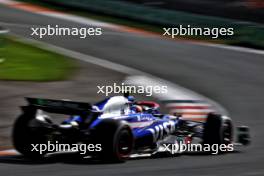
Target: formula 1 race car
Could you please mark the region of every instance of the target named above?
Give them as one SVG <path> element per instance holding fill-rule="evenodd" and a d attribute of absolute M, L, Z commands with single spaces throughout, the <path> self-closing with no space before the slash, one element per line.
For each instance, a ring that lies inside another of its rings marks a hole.
<path fill-rule="evenodd" d="M 206 122 L 197 122 L 183 119 L 179 116 L 161 114 L 159 110 L 159 103 L 147 101 L 136 102 L 132 96 L 113 96 L 93 105 L 85 103 L 61 100 L 55 100 L 35 98 L 26 98 L 28 105 L 22 107 L 23 113 L 18 118 L 15 123 L 13 131 L 13 140 L 15 149 L 26 157 L 39 159 L 52 153 L 47 147 L 40 152 L 36 149 L 32 149 L 32 146 L 37 147 L 37 145 L 50 143 L 57 144 L 94 144 L 98 150 L 90 150 L 85 155 L 93 158 L 97 158 L 104 161 L 119 162 L 125 161 L 130 157 L 137 155 L 154 155 L 160 152 L 180 153 L 169 151 L 168 144 L 176 145 L 183 144 L 187 144 L 196 143 L 213 145 L 214 144 L 233 144 L 233 125 L 231 119 L 225 116 L 217 114 L 208 114 Z M 239 143 L 244 144 L 248 144 L 250 140 L 247 127 L 241 127 L 238 136 Z M 55 124 L 50 116 L 50 113 L 67 115 L 67 119 Z"/>

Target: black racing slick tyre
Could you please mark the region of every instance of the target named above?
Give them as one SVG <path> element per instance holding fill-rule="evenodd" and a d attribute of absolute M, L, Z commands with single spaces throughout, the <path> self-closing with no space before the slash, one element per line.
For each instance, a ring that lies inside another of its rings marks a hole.
<path fill-rule="evenodd" d="M 41 153 L 33 148 L 33 146 L 35 146 L 39 144 L 45 144 L 46 142 L 45 135 L 43 135 L 43 131 L 40 130 L 36 128 L 35 129 L 31 127 L 30 126 L 31 123 L 34 123 L 35 117 L 35 113 L 31 112 L 27 112 L 19 116 L 15 122 L 12 135 L 13 139 L 13 144 L 16 150 L 24 156 L 28 158 L 35 159 L 41 159 L 46 154 L 45 152 Z"/>
<path fill-rule="evenodd" d="M 126 124 L 120 121 L 115 120 L 111 119 L 105 119 L 97 125 L 93 132 L 94 132 L 94 140 L 97 144 L 101 144 L 101 148 L 102 150 L 100 151 L 99 158 L 104 162 L 122 162 L 126 161 L 129 157 L 133 149 L 134 143 L 134 139 L 132 131 L 130 127 Z"/>
<path fill-rule="evenodd" d="M 218 144 L 225 144 L 227 145 L 232 143 L 233 141 L 233 127 L 231 119 L 227 118 L 225 118 L 222 116 L 218 114 L 214 114 L 212 113 L 208 115 L 207 120 L 204 125 L 203 140 L 203 144 L 211 144 L 209 145 Z"/>

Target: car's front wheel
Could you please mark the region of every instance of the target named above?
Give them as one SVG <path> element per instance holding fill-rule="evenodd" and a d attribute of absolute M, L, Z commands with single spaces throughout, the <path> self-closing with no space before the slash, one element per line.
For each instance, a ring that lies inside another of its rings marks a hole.
<path fill-rule="evenodd" d="M 203 144 L 207 144 L 211 145 L 216 144 L 220 145 L 223 144 L 227 145 L 232 143 L 233 141 L 233 125 L 231 119 L 224 116 L 222 116 L 218 114 L 209 114 L 207 118 L 207 120 L 204 125 L 203 138 Z"/>

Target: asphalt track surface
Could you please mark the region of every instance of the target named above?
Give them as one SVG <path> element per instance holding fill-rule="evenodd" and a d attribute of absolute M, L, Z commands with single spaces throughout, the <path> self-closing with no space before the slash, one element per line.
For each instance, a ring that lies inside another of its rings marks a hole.
<path fill-rule="evenodd" d="M 38 176 L 55 175 L 61 175 L 65 176 L 70 175 L 145 175 L 166 175 L 189 176 L 193 175 L 204 176 L 220 176 L 224 175 L 243 176 L 263 176 L 264 172 L 263 161 L 264 163 L 263 138 L 264 132 L 263 128 L 264 122 L 263 118 L 264 110 L 264 59 L 263 55 L 255 54 L 197 45 L 178 41 L 165 40 L 155 37 L 143 36 L 117 32 L 109 30 L 104 30 L 105 35 L 98 37 L 92 37 L 85 40 L 68 37 L 60 37 L 44 39 L 46 42 L 76 51 L 139 69 L 178 84 L 202 94 L 222 104 L 229 111 L 237 125 L 245 124 L 251 127 L 253 142 L 251 146 L 236 153 L 215 156 L 197 155 L 185 155 L 171 158 L 145 159 L 131 160 L 123 164 L 106 164 L 70 162 L 59 161 L 48 163 L 33 163 L 14 159 L 0 160 L 0 172 L 2 176 L 9 175 L 34 175 Z M 30 28 L 26 25 L 39 25 L 56 24 L 68 26 L 81 26 L 72 22 L 60 20 L 7 8 L 0 5 L 0 21 L 3 22 L 17 24 L 15 25 L 7 25 L 11 30 L 11 32 L 28 37 L 31 33 Z"/>

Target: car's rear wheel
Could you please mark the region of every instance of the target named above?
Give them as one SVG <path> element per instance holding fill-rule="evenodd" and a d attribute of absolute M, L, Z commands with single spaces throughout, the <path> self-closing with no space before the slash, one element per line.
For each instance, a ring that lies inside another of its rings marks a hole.
<path fill-rule="evenodd" d="M 37 120 L 35 118 L 35 112 L 33 111 L 27 111 L 27 112 L 19 116 L 15 122 L 13 130 L 13 142 L 15 149 L 26 157 L 34 159 L 39 159 L 43 157 L 46 153 L 46 152 L 41 153 L 35 149 L 34 148 L 33 146 L 37 146 L 38 144 L 42 144 L 46 143 L 46 138 L 44 134 L 43 136 L 43 131 L 37 128 L 32 128 L 32 124 L 36 123 Z"/>
<path fill-rule="evenodd" d="M 134 143 L 134 139 L 133 134 L 131 129 L 128 125 L 123 123 L 123 122 L 111 119 L 106 119 L 101 122 L 101 123 L 97 125 L 93 132 L 94 134 L 94 140 L 97 144 L 101 144 L 102 152 L 101 150 L 99 155 L 101 160 L 108 162 L 122 162 L 126 161 L 129 157 L 133 149 Z"/>

